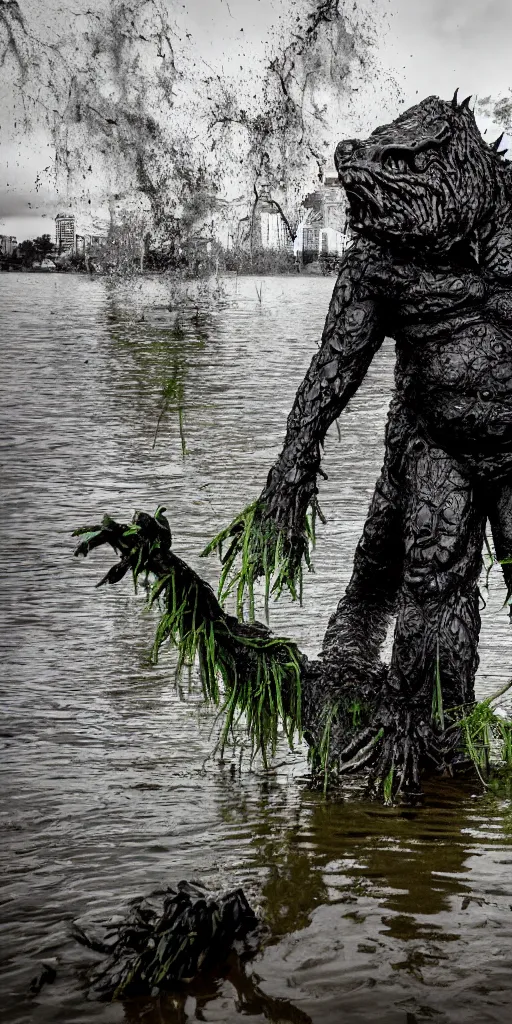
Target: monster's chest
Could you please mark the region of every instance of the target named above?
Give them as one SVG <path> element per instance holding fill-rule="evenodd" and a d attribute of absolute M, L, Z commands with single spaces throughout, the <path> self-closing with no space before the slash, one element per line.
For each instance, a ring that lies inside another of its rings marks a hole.
<path fill-rule="evenodd" d="M 394 335 L 400 348 L 423 361 L 429 349 L 433 352 L 454 348 L 463 358 L 471 353 L 473 360 L 477 355 L 477 350 L 489 348 L 490 352 L 509 353 L 512 360 L 512 250 L 510 272 L 498 274 L 488 265 L 481 268 L 453 267 L 421 267 L 403 264 L 393 268 L 392 300 L 390 304 L 390 330 Z M 502 259 L 500 270 L 506 270 Z"/>
<path fill-rule="evenodd" d="M 484 388 L 493 380 L 495 385 L 512 391 L 512 288 L 504 283 L 468 272 L 424 275 L 419 279 L 408 282 L 402 293 L 402 301 L 397 302 L 395 335 L 403 367 L 407 367 L 408 373 L 427 385 L 466 391 Z"/>
<path fill-rule="evenodd" d="M 461 321 L 469 322 L 476 316 L 482 316 L 499 328 L 512 331 L 512 231 L 504 230 L 482 248 L 480 265 L 474 264 L 466 266 L 453 264 L 425 265 L 397 261 L 388 267 L 389 294 L 393 296 L 394 317 L 396 329 L 418 339 L 444 333 L 448 324 L 454 327 Z"/>
<path fill-rule="evenodd" d="M 436 324 L 448 319 L 469 316 L 484 305 L 489 291 L 484 278 L 478 271 L 466 268 L 450 267 L 425 267 L 403 264 L 393 268 L 393 284 L 396 325 L 400 332 L 404 331 L 411 336 L 418 335 L 418 341 L 423 337 L 425 328 L 429 325 L 428 335 L 436 332 Z"/>
<path fill-rule="evenodd" d="M 508 446 L 512 445 L 512 282 L 485 269 L 481 272 L 467 268 L 439 268 L 439 271 L 422 269 L 402 279 L 402 286 L 396 296 L 395 335 L 398 350 L 397 383 L 405 392 L 433 436 L 440 438 L 445 447 L 453 443 L 460 451 L 480 445 Z"/>

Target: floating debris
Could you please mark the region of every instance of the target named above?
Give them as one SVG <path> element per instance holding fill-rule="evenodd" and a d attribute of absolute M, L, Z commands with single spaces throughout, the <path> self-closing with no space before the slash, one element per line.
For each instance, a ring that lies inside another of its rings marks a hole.
<path fill-rule="evenodd" d="M 87 932 L 75 921 L 72 927 L 73 935 L 80 943 L 97 952 L 106 954 L 108 958 L 92 968 L 89 975 L 89 998 L 112 1000 L 134 995 L 157 995 L 163 989 L 171 989 L 179 983 L 190 983 L 203 970 L 222 966 L 231 951 L 252 955 L 260 946 L 266 930 L 250 905 L 241 887 L 223 894 L 212 894 L 196 883 L 181 881 L 176 887 L 155 891 L 132 902 L 130 910 L 126 917 L 115 916 L 93 934 Z"/>
<path fill-rule="evenodd" d="M 48 958 L 40 961 L 40 969 L 37 975 L 33 977 L 29 985 L 29 990 L 30 994 L 35 995 L 39 994 L 44 985 L 53 983 L 56 979 L 58 962 L 57 958 Z"/>

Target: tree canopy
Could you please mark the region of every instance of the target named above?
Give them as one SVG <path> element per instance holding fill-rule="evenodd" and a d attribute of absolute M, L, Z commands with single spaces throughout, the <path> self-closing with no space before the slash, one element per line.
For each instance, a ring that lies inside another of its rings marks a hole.
<path fill-rule="evenodd" d="M 153 231 L 166 236 L 179 223 L 186 233 L 204 224 L 233 220 L 247 232 L 255 202 L 263 198 L 281 212 L 291 236 L 295 229 L 301 201 L 323 175 L 335 143 L 346 131 L 347 119 L 357 120 L 364 105 L 364 90 L 384 77 L 390 102 L 397 104 L 398 90 L 377 64 L 373 48 L 382 21 L 373 6 L 333 0 L 302 0 L 285 5 L 280 21 L 269 33 L 265 56 L 256 79 L 252 67 L 224 73 L 198 59 L 192 30 L 186 32 L 181 5 L 174 0 L 49 0 L 42 9 L 37 0 L 0 0 L 1 74 L 9 90 L 12 123 L 25 132 L 43 122 L 53 141 L 55 182 L 59 191 L 87 209 L 101 201 L 109 206 L 111 220 L 130 211 L 149 218 Z"/>

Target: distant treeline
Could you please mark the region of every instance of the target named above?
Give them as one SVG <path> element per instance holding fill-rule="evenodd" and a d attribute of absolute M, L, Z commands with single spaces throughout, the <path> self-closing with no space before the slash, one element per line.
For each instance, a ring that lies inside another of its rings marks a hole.
<path fill-rule="evenodd" d="M 337 272 L 342 258 L 332 254 L 319 254 L 315 252 L 294 253 L 288 249 L 253 248 L 252 252 L 242 246 L 226 249 L 213 243 L 209 252 L 193 252 L 184 250 L 178 255 L 159 250 L 149 250 L 145 262 L 145 270 L 152 271 L 177 270 L 185 273 L 185 276 L 198 277 L 212 274 L 235 273 L 242 275 L 297 274 L 312 263 L 318 264 L 319 271 L 326 274 Z"/>
<path fill-rule="evenodd" d="M 48 235 L 20 243 L 15 251 L 8 255 L 0 253 L 0 269 L 29 269 L 46 258 L 55 260 L 57 271 L 64 272 L 99 274 L 174 273 L 187 279 L 194 279 L 227 273 L 245 275 L 298 274 L 314 263 L 317 271 L 326 274 L 338 271 L 340 258 L 334 255 L 308 252 L 294 254 L 290 249 L 272 249 L 253 247 L 252 251 L 241 246 L 225 249 L 213 240 L 202 240 L 198 243 L 152 247 L 149 241 L 136 247 L 113 245 L 108 239 L 82 253 L 72 252 L 60 254 Z"/>

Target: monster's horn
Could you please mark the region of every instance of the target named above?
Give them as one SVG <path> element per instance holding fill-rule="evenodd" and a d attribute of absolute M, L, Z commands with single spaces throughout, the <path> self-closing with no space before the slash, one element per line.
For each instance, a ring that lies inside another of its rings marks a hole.
<path fill-rule="evenodd" d="M 451 103 L 452 107 L 453 110 L 457 110 L 458 105 L 457 101 L 458 91 L 458 86 L 455 90 Z"/>
<path fill-rule="evenodd" d="M 502 132 L 496 140 L 491 144 L 491 148 L 496 152 L 498 151 L 504 136 L 504 132 Z"/>
<path fill-rule="evenodd" d="M 465 98 L 460 104 L 458 110 L 462 110 L 469 107 L 469 103 L 472 97 L 471 94 Z"/>

